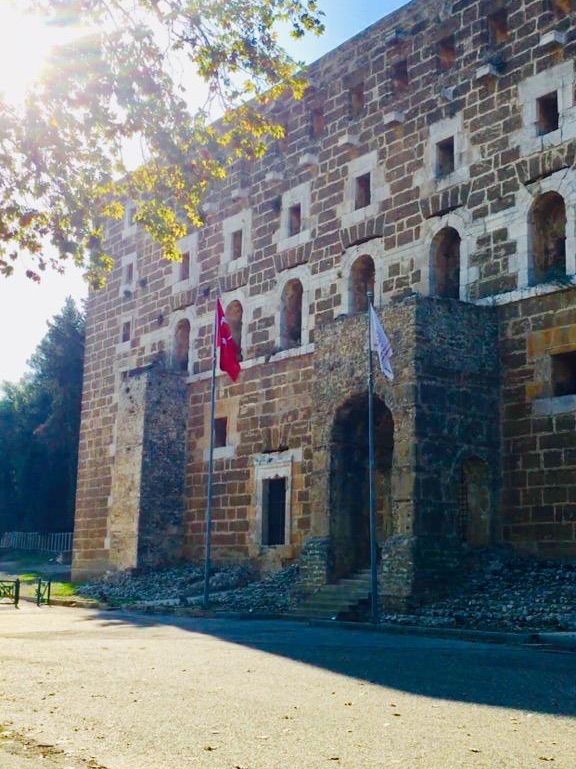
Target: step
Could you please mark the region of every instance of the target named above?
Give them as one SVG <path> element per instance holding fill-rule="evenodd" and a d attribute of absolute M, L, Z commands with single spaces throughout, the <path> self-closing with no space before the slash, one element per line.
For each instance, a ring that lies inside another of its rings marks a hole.
<path fill-rule="evenodd" d="M 336 593 L 331 593 L 329 594 L 320 592 L 310 596 L 307 600 L 319 599 L 327 601 L 357 600 L 359 600 L 364 596 L 369 595 L 371 591 L 367 590 L 363 590 L 361 591 L 344 591 Z"/>
<path fill-rule="evenodd" d="M 368 596 L 359 599 L 335 601 L 328 601 L 318 600 L 306 602 L 300 605 L 298 608 L 306 611 L 315 610 L 338 611 L 357 605 L 363 600 L 368 600 Z"/>
<path fill-rule="evenodd" d="M 362 589 L 364 590 L 344 590 L 337 592 L 324 593 L 324 592 L 315 593 L 314 595 L 318 597 L 322 597 L 323 599 L 330 600 L 346 599 L 355 600 L 361 597 L 370 593 L 372 591 Z"/>
<path fill-rule="evenodd" d="M 296 617 L 312 617 L 334 619 L 340 614 L 351 610 L 360 603 L 369 599 L 371 591 L 371 571 L 367 569 L 342 579 L 338 583 L 325 585 L 299 605 L 290 610 L 291 615 Z"/>
<path fill-rule="evenodd" d="M 320 608 L 324 608 L 328 609 L 348 606 L 359 602 L 355 600 L 340 600 L 336 601 L 316 600 L 311 600 L 300 605 L 303 607 L 309 608 L 311 607 Z"/>

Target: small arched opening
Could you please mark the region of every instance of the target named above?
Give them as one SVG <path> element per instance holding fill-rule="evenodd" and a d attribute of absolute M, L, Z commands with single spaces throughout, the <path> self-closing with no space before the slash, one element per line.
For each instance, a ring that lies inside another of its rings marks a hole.
<path fill-rule="evenodd" d="M 458 299 L 460 295 L 460 251 L 461 239 L 459 234 L 454 228 L 446 227 L 437 233 L 432 242 L 431 251 L 431 261 L 430 282 L 431 294 L 438 297 Z"/>
<path fill-rule="evenodd" d="M 462 464 L 460 480 L 460 499 L 457 532 L 459 540 L 474 548 L 479 548 L 489 546 L 491 540 L 492 514 L 492 498 L 490 469 L 486 462 L 476 457 L 466 459 Z"/>
<path fill-rule="evenodd" d="M 532 285 L 550 281 L 566 275 L 566 266 L 565 244 L 566 236 L 566 210 L 564 200 L 561 195 L 555 192 L 548 192 L 538 197 L 533 204 L 530 212 L 529 225 L 529 249 L 531 260 L 529 267 L 529 280 Z"/>
<path fill-rule="evenodd" d="M 367 255 L 363 255 L 356 259 L 352 266 L 350 274 L 349 293 L 349 299 L 350 313 L 353 314 L 361 312 L 366 312 L 368 308 L 368 302 L 367 293 L 371 292 L 374 297 L 375 277 L 375 267 L 373 259 Z"/>
<path fill-rule="evenodd" d="M 236 345 L 238 354 L 238 360 L 243 360 L 242 349 L 242 338 L 243 310 L 242 305 L 238 300 L 234 300 L 226 308 L 225 316 L 230 328 L 232 337 Z"/>
<path fill-rule="evenodd" d="M 364 393 L 348 399 L 337 411 L 332 428 L 331 443 L 330 504 L 330 529 L 333 565 L 332 578 L 339 579 L 369 566 L 370 560 L 368 435 L 368 395 Z M 391 473 L 394 444 L 394 425 L 391 412 L 380 398 L 375 395 L 374 402 L 375 457 L 375 502 L 378 542 L 383 542 L 394 533 L 391 494 Z"/>
<path fill-rule="evenodd" d="M 174 359 L 175 367 L 181 371 L 187 371 L 189 364 L 190 327 L 189 321 L 185 319 L 179 321 L 175 329 L 174 344 Z"/>
<path fill-rule="evenodd" d="M 302 284 L 299 279 L 294 279 L 287 282 L 282 293 L 281 301 L 280 320 L 280 345 L 282 349 L 288 349 L 294 347 L 300 346 L 302 342 L 302 309 L 303 289 Z"/>

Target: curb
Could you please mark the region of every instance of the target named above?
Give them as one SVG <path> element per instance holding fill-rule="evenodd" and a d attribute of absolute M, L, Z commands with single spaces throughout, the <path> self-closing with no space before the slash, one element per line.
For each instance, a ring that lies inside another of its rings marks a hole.
<path fill-rule="evenodd" d="M 88 608 L 104 610 L 108 608 L 105 604 L 101 604 L 97 602 L 87 602 L 78 598 L 55 598 L 51 597 L 48 606 L 52 606 L 76 608 Z M 20 595 L 20 602 L 32 603 L 32 604 L 36 605 L 37 601 L 36 597 L 28 596 L 24 596 Z M 41 606 L 46 606 L 46 604 L 42 602 Z"/>
<path fill-rule="evenodd" d="M 542 645 L 542 648 L 554 651 L 563 651 L 576 652 L 576 632 L 554 632 L 546 631 L 537 634 L 538 639 L 538 643 Z"/>
<path fill-rule="evenodd" d="M 341 621 L 323 620 L 310 620 L 309 625 L 316 627 L 337 627 L 348 630 L 362 630 L 366 632 L 441 638 L 452 640 L 456 640 L 511 645 L 517 646 L 538 643 L 540 635 L 536 632 L 487 631 L 470 629 L 462 629 L 408 625 L 383 624 L 376 626 L 369 623 L 357 623 Z"/>
<path fill-rule="evenodd" d="M 371 623 L 318 619 L 287 614 L 243 611 L 238 612 L 165 607 L 132 608 L 128 606 L 112 606 L 98 602 L 89 603 L 76 599 L 57 599 L 51 599 L 51 605 L 72 608 L 87 608 L 105 611 L 114 611 L 141 616 L 174 617 L 181 619 L 217 619 L 295 622 L 318 628 L 337 628 L 342 630 L 399 635 L 425 637 L 481 643 L 499 644 L 513 646 L 527 646 L 553 651 L 576 652 L 576 632 L 532 631 L 517 632 L 480 630 L 461 628 L 449 628 L 409 625 L 382 624 L 376 626 Z M 35 599 L 29 598 L 20 599 L 35 603 Z"/>
<path fill-rule="evenodd" d="M 375 633 L 438 638 L 479 643 L 487 643 L 514 646 L 527 646 L 553 650 L 576 651 L 576 633 L 561 633 L 533 631 L 518 632 L 506 631 L 493 631 L 420 626 L 416 625 L 404 625 L 384 624 L 376 626 L 370 623 L 316 619 L 293 615 L 256 612 L 205 611 L 185 609 L 165 610 L 158 608 L 143 610 L 132 610 L 127 606 L 120 610 L 127 613 L 151 616 L 176 616 L 182 619 L 217 619 L 297 622 L 311 627 L 328 628 Z"/>

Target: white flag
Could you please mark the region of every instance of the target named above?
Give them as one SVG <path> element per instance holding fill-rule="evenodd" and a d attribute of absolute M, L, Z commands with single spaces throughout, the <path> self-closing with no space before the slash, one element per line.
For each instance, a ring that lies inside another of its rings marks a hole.
<path fill-rule="evenodd" d="M 372 344 L 372 350 L 376 352 L 378 356 L 382 373 L 391 381 L 395 378 L 391 365 L 391 358 L 393 354 L 392 346 L 372 305 L 370 307 L 370 317 Z"/>

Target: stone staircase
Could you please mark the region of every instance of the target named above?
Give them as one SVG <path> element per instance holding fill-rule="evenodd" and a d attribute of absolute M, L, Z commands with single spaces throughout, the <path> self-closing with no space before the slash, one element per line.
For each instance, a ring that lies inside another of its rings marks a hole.
<path fill-rule="evenodd" d="M 357 573 L 334 584 L 326 584 L 290 611 L 291 616 L 304 618 L 333 619 L 357 614 L 361 609 L 363 603 L 368 604 L 371 590 L 371 583 L 370 568 Z"/>

